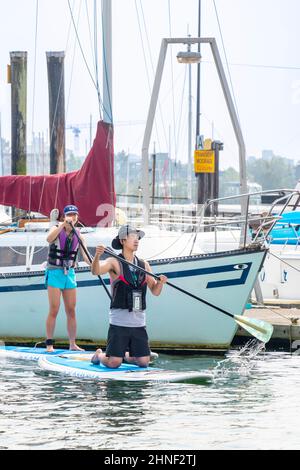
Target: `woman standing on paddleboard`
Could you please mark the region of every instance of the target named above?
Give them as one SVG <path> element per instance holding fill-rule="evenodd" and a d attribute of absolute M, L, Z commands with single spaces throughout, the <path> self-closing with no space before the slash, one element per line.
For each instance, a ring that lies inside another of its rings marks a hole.
<path fill-rule="evenodd" d="M 98 349 L 92 359 L 92 363 L 101 363 L 111 368 L 118 368 L 121 364 L 126 352 L 129 351 L 129 356 L 126 355 L 126 361 L 142 367 L 147 367 L 150 360 L 150 353 L 148 337 L 146 329 L 146 292 L 148 286 L 154 296 L 159 296 L 164 285 L 167 281 L 167 277 L 163 275 L 159 276 L 160 280 L 158 281 L 137 269 L 111 257 L 103 261 L 99 261 L 100 256 L 104 253 L 105 247 L 101 245 L 96 248 L 96 253 L 92 265 L 92 274 L 97 275 L 109 273 L 111 279 L 112 297 L 110 312 L 110 322 L 106 352 Z M 135 254 L 139 245 L 139 241 L 145 234 L 141 230 L 137 230 L 129 225 L 122 225 L 119 230 L 118 235 L 112 242 L 112 247 L 117 250 L 122 250 L 120 257 L 129 262 L 150 272 L 151 268 L 147 261 L 140 260 Z"/>
<path fill-rule="evenodd" d="M 46 331 L 47 337 L 46 342 L 47 352 L 54 352 L 54 342 L 53 338 L 56 321 L 60 306 L 61 296 L 63 297 L 64 304 L 67 317 L 67 327 L 70 345 L 70 350 L 82 350 L 76 344 L 76 316 L 75 312 L 76 302 L 76 284 L 75 269 L 76 259 L 79 249 L 85 262 L 90 264 L 89 260 L 80 246 L 78 239 L 72 231 L 74 226 L 78 220 L 78 208 L 73 205 L 69 205 L 64 208 L 64 221 L 51 228 L 48 235 L 47 240 L 49 247 L 47 266 L 45 274 L 49 301 L 49 312 L 46 324 Z M 78 229 L 75 229 L 78 236 L 85 246 L 84 240 Z"/>

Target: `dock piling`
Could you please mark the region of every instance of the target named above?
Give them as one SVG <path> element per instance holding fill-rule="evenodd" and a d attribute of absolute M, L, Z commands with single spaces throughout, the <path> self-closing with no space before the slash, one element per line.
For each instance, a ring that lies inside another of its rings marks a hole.
<path fill-rule="evenodd" d="M 63 50 L 58 52 L 46 52 L 48 77 L 49 105 L 49 126 L 50 148 L 50 174 L 64 173 L 66 170 L 65 145 L 65 106 L 64 83 L 64 62 L 65 54 Z"/>

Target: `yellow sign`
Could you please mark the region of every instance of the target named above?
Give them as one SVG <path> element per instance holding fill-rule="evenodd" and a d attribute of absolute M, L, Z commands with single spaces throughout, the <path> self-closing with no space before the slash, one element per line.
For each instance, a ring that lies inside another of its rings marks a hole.
<path fill-rule="evenodd" d="M 195 173 L 214 173 L 215 171 L 215 152 L 212 150 L 195 150 L 194 155 L 194 169 Z"/>

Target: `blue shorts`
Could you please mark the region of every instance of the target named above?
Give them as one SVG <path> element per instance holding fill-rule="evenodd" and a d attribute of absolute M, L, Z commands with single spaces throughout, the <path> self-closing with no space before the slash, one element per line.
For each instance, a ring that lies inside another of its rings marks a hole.
<path fill-rule="evenodd" d="M 73 289 L 77 287 L 75 272 L 74 268 L 70 268 L 66 275 L 63 269 L 49 269 L 51 270 L 46 269 L 45 274 L 45 283 L 46 287 L 51 287 L 58 288 L 62 290 L 67 289 Z"/>

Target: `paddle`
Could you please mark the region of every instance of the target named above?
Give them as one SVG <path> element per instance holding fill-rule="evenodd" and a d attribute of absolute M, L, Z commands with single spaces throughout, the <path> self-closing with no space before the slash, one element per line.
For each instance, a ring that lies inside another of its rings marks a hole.
<path fill-rule="evenodd" d="M 91 263 L 93 262 L 92 256 L 90 254 L 82 242 L 75 229 L 72 223 L 73 222 L 68 222 L 70 225 L 72 229 L 72 233 L 76 236 L 79 243 L 82 249 Z M 110 299 L 112 298 L 111 295 L 104 282 L 100 275 L 97 276 L 105 290 L 107 294 Z"/>
<path fill-rule="evenodd" d="M 183 293 L 209 306 L 234 319 L 237 324 L 242 327 L 252 335 L 261 341 L 267 343 L 270 339 L 272 335 L 273 331 L 273 326 L 265 321 L 260 320 L 232 314 L 221 308 L 179 287 L 168 281 L 167 280 L 166 284 Z M 110 249 L 106 248 L 104 251 L 111 256 L 119 260 L 119 261 L 137 269 L 154 278 L 159 281 L 159 277 L 153 273 L 149 272 L 142 268 L 122 258 L 116 254 Z"/>

